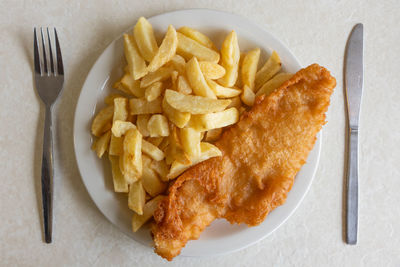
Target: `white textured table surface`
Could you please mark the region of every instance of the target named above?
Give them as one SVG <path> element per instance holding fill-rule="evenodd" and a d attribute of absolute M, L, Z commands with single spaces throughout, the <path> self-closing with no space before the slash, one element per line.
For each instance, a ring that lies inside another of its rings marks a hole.
<path fill-rule="evenodd" d="M 157 266 L 162 264 L 173 266 L 400 266 L 400 104 L 399 73 L 400 39 L 399 20 L 400 2 L 396 1 L 244 1 L 78 1 L 11 1 L 1 0 L 0 5 L 0 176 L 0 266 L 60 266 Z M 286 44 L 304 65 L 316 62 L 330 69 L 338 82 L 328 114 L 328 123 L 325 127 L 320 164 L 312 187 L 302 204 L 291 218 L 267 239 L 242 251 L 210 259 L 184 258 L 178 257 L 171 264 L 154 254 L 152 250 L 131 240 L 110 224 L 94 205 L 84 187 L 77 169 L 73 150 L 72 125 L 75 106 L 84 80 L 94 62 L 106 46 L 123 31 L 133 25 L 139 16 L 150 16 L 173 10 L 194 7 L 209 8 L 228 11 L 245 17 L 267 29 Z M 55 166 L 54 243 L 50 245 L 43 244 L 40 220 L 40 165 L 44 109 L 40 104 L 32 84 L 32 28 L 41 25 L 55 25 L 59 31 L 67 75 L 64 92 L 55 109 Z M 357 21 L 365 24 L 365 91 L 362 105 L 360 161 L 360 215 L 359 244 L 355 246 L 344 245 L 342 227 L 345 127 L 342 69 L 345 42 L 352 27 Z"/>

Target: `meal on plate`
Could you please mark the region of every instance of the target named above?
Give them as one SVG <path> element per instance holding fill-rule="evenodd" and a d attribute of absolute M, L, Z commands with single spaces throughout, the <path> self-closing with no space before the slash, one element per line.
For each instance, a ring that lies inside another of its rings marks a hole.
<path fill-rule="evenodd" d="M 325 122 L 325 116 L 336 81 L 324 67 L 314 64 L 293 74 L 283 72 L 279 55 L 274 51 L 265 62 L 260 62 L 261 48 L 255 48 L 249 51 L 240 51 L 237 34 L 233 30 L 226 36 L 219 50 L 206 35 L 189 27 L 182 27 L 177 30 L 170 24 L 161 43 L 157 43 L 151 24 L 143 17 L 138 20 L 132 33 L 123 35 L 126 64 L 123 77 L 113 85 L 120 93 L 111 94 L 104 99 L 105 107 L 98 112 L 92 123 L 91 132 L 96 138 L 92 147 L 100 158 L 107 153 L 112 169 L 114 192 L 128 193 L 128 207 L 133 211 L 132 228 L 134 232 L 154 217 L 152 232 L 156 253 L 169 260 L 178 255 L 189 240 L 198 238 L 201 232 L 215 219 L 223 218 L 232 223 L 245 223 L 251 227 L 262 223 L 270 211 L 284 203 L 296 175 L 304 163 L 315 142 L 317 133 Z"/>

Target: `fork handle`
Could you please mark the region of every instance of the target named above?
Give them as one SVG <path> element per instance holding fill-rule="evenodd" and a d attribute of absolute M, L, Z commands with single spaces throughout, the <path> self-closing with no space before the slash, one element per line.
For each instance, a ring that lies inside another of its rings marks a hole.
<path fill-rule="evenodd" d="M 349 141 L 348 168 L 347 169 L 347 202 L 346 204 L 347 208 L 346 210 L 347 214 L 346 223 L 347 227 L 346 232 L 346 240 L 347 244 L 353 245 L 357 244 L 358 220 L 358 128 L 351 128 L 350 126 Z"/>
<path fill-rule="evenodd" d="M 44 231 L 45 243 L 52 243 L 52 211 L 53 189 L 53 160 L 52 123 L 52 119 L 51 106 L 46 105 L 45 120 L 44 129 L 43 146 L 42 165 L 41 174 L 42 196 L 43 215 Z"/>

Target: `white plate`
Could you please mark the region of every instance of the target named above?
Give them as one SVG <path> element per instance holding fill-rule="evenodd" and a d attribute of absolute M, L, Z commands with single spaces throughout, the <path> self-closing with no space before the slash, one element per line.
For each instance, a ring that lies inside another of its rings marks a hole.
<path fill-rule="evenodd" d="M 122 231 L 135 240 L 148 246 L 152 244 L 149 229 L 145 227 L 136 233 L 131 232 L 131 217 L 133 213 L 127 208 L 127 195 L 114 193 L 110 168 L 106 158 L 100 161 L 91 149 L 92 137 L 90 133 L 90 126 L 94 113 L 104 106 L 103 99 L 111 90 L 111 84 L 121 76 L 123 64 L 123 46 L 122 39 L 120 36 L 108 46 L 98 59 L 92 68 L 85 82 L 80 95 L 75 113 L 74 130 L 74 142 L 76 158 L 82 179 L 90 195 L 97 206 L 106 217 Z M 307 162 L 298 174 L 285 204 L 272 211 L 261 225 L 249 228 L 245 225 L 231 225 L 224 220 L 217 220 L 202 233 L 200 239 L 196 241 L 190 241 L 182 251 L 181 255 L 188 256 L 207 256 L 237 251 L 257 242 L 269 235 L 288 219 L 303 199 L 312 182 L 318 163 L 321 141 L 321 134 L 308 158 Z M 264 58 L 274 50 L 280 55 L 285 71 L 294 73 L 301 68 L 300 64 L 293 54 L 278 40 L 265 30 L 257 26 L 245 19 L 236 15 L 211 10 L 199 9 L 189 9 L 162 14 L 149 19 L 154 28 L 158 39 L 166 30 L 168 25 L 171 24 L 178 28 L 185 25 L 196 28 L 210 36 L 218 47 L 229 31 L 235 30 L 238 35 L 241 50 L 251 49 L 257 46 L 262 48 Z"/>

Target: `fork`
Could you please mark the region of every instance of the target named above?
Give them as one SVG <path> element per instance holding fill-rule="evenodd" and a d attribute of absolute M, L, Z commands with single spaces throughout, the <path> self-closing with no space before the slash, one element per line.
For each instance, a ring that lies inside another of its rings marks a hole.
<path fill-rule="evenodd" d="M 41 173 L 42 197 L 44 231 L 45 243 L 52 243 L 52 222 L 53 176 L 53 151 L 52 128 L 52 106 L 56 101 L 58 96 L 62 90 L 64 82 L 64 71 L 61 51 L 56 29 L 54 27 L 54 34 L 56 53 L 56 57 L 54 61 L 53 57 L 53 53 L 49 28 L 47 28 L 48 51 L 47 52 L 45 39 L 42 27 L 40 29 L 42 54 L 40 52 L 39 43 L 36 28 L 34 28 L 34 72 L 35 86 L 38 94 L 45 106 L 45 118 L 43 144 L 42 164 Z"/>

